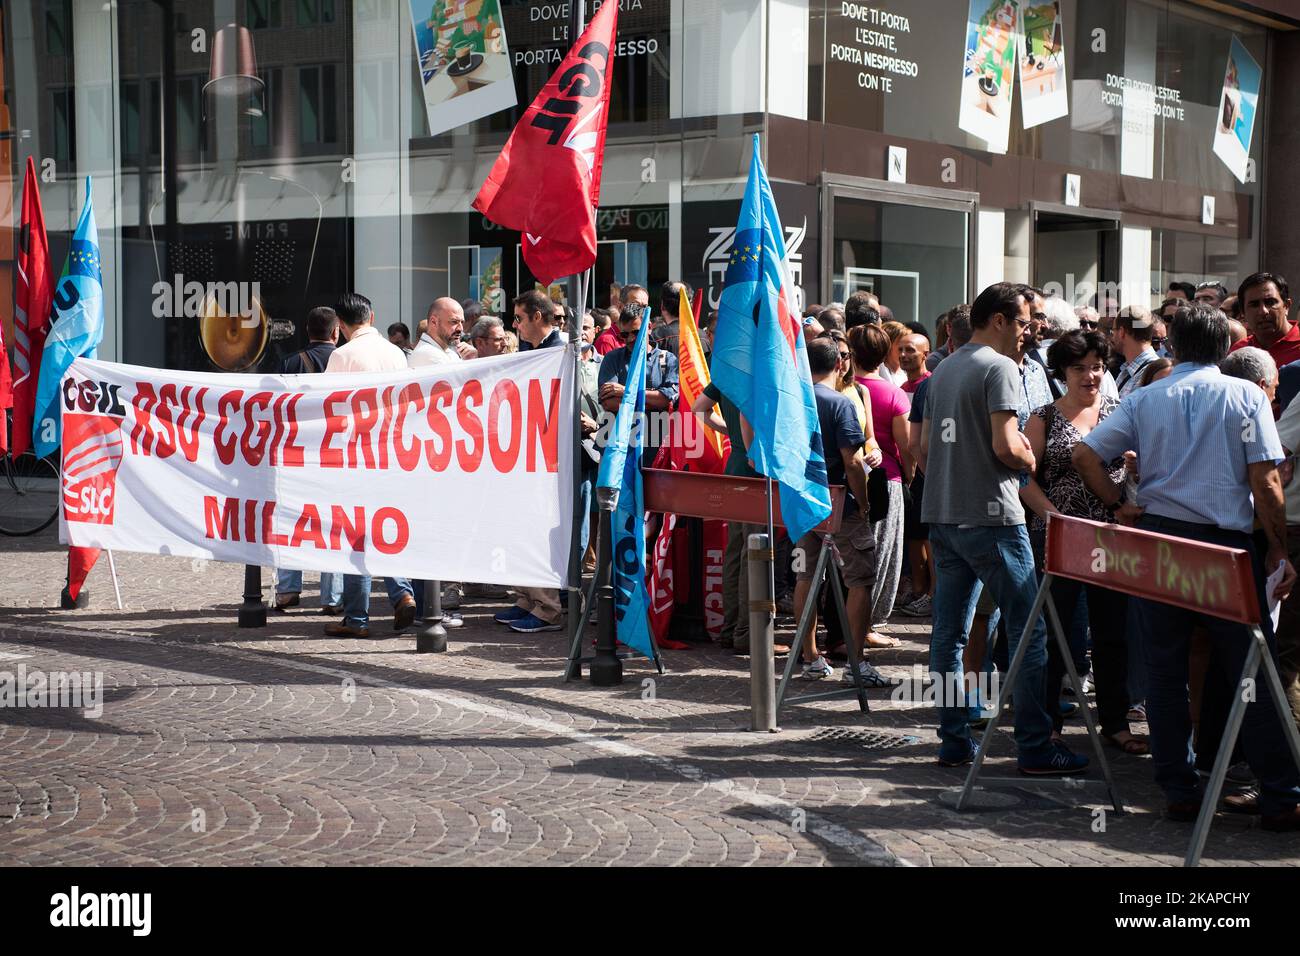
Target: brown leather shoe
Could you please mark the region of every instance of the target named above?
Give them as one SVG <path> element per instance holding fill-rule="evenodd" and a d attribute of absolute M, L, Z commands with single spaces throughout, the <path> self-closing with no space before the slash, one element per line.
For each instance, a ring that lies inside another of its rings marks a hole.
<path fill-rule="evenodd" d="M 396 604 L 393 628 L 399 631 L 411 625 L 414 621 L 416 613 L 416 604 L 412 595 L 404 595 Z"/>
<path fill-rule="evenodd" d="M 1164 815 L 1166 819 L 1177 822 L 1195 822 L 1200 814 L 1202 804 L 1198 801 L 1172 801 L 1167 803 Z"/>
<path fill-rule="evenodd" d="M 1259 815 L 1258 798 L 1258 791 L 1253 788 L 1226 795 L 1222 799 L 1222 807 L 1227 812 L 1240 814 Z"/>
<path fill-rule="evenodd" d="M 1300 831 L 1300 806 L 1293 806 L 1290 810 L 1279 814 L 1267 815 L 1262 816 L 1260 824 L 1263 830 L 1274 832 L 1289 832 Z"/>
<path fill-rule="evenodd" d="M 370 634 L 368 627 L 355 627 L 345 623 L 340 622 L 327 624 L 324 629 L 325 634 L 332 637 L 369 638 Z"/>

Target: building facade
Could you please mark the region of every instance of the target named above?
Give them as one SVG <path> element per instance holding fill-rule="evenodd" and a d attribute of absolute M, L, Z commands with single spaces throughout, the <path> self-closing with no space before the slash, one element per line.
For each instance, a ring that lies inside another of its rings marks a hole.
<path fill-rule="evenodd" d="M 610 285 L 685 278 L 717 304 L 754 133 L 759 134 L 805 304 L 841 301 L 858 289 L 873 289 L 898 317 L 926 323 L 996 279 L 1034 282 L 1101 309 L 1158 302 L 1171 281 L 1236 281 L 1262 265 L 1282 271 L 1300 262 L 1299 198 L 1287 187 L 1298 94 L 1300 3 L 1163 0 L 621 0 L 593 284 L 597 306 L 607 304 Z M 302 343 L 305 312 L 351 289 L 371 297 L 381 326 L 399 320 L 414 328 L 435 296 L 479 299 L 487 312 L 508 313 L 510 298 L 535 284 L 520 256 L 520 236 L 488 222 L 469 205 L 513 126 L 568 49 L 568 3 L 525 0 L 0 0 L 5 89 L 0 174 L 8 176 L 9 227 L 0 243 L 0 294 L 12 304 L 14 240 L 26 158 L 35 159 L 54 258 L 60 263 L 91 177 L 102 255 L 108 324 L 101 356 L 135 364 L 192 369 L 269 369 Z"/>

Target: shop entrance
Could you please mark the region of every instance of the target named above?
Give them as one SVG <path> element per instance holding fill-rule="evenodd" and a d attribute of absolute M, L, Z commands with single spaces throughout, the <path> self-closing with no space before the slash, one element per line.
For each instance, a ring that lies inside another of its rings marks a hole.
<path fill-rule="evenodd" d="M 823 250 L 828 248 L 823 289 L 830 291 L 823 301 L 843 302 L 856 291 L 872 291 L 900 322 L 917 321 L 932 331 L 939 316 L 953 306 L 969 300 L 974 198 L 948 192 L 939 195 L 914 187 L 889 188 L 836 182 L 825 187 L 823 227 Z"/>
<path fill-rule="evenodd" d="M 1120 254 L 1119 214 L 1106 212 L 1035 204 L 1033 211 L 1033 269 L 1034 283 L 1038 288 L 1061 295 L 1074 307 L 1091 306 L 1106 314 L 1105 304 L 1112 300 L 1114 304 L 1107 314 L 1115 314 L 1119 306 Z"/>

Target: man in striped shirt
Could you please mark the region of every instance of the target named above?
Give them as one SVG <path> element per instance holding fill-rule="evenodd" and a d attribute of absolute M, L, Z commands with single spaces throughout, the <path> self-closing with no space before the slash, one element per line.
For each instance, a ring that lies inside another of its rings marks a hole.
<path fill-rule="evenodd" d="M 1150 362 L 1158 358 L 1152 344 L 1154 321 L 1150 313 L 1138 306 L 1129 306 L 1122 310 L 1117 319 L 1111 342 L 1112 347 L 1123 355 L 1124 363 L 1120 368 L 1116 380 L 1121 399 L 1131 393 L 1137 386 L 1141 371 Z"/>

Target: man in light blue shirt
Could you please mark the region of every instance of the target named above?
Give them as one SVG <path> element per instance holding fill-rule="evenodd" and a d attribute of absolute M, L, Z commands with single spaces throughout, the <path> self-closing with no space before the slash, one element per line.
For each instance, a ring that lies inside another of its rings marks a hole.
<path fill-rule="evenodd" d="M 1295 582 L 1295 572 L 1287 562 L 1285 509 L 1277 465 L 1284 457 L 1266 394 L 1255 384 L 1223 375 L 1216 366 L 1228 353 L 1230 336 L 1226 317 L 1216 309 L 1197 303 L 1181 305 L 1169 323 L 1170 343 L 1177 362 L 1169 378 L 1136 391 L 1074 447 L 1073 463 L 1088 486 L 1125 523 L 1168 535 L 1246 550 L 1255 564 L 1260 608 L 1269 607 L 1263 591 L 1265 576 L 1284 564 L 1284 577 L 1275 591 L 1284 598 Z M 1188 642 L 1197 623 L 1209 632 L 1223 665 L 1206 676 L 1234 686 L 1243 670 L 1252 632 L 1244 625 L 1142 598 L 1132 598 L 1131 620 L 1141 634 L 1148 679 L 1147 709 L 1156 780 L 1166 793 L 1168 818 L 1191 822 L 1199 812 L 1201 796 L 1194 762 L 1188 692 Z M 1260 680 L 1242 725 L 1241 738 L 1247 761 L 1260 781 L 1259 807 L 1264 830 L 1300 830 L 1300 773 L 1291 757 L 1265 681 Z M 1124 502 L 1123 485 L 1112 483 L 1103 464 L 1130 450 L 1136 452 L 1141 481 L 1135 502 Z M 1267 555 L 1260 563 L 1251 532 L 1257 514 L 1267 541 Z M 1272 649 L 1273 631 L 1267 613 L 1261 626 Z"/>

